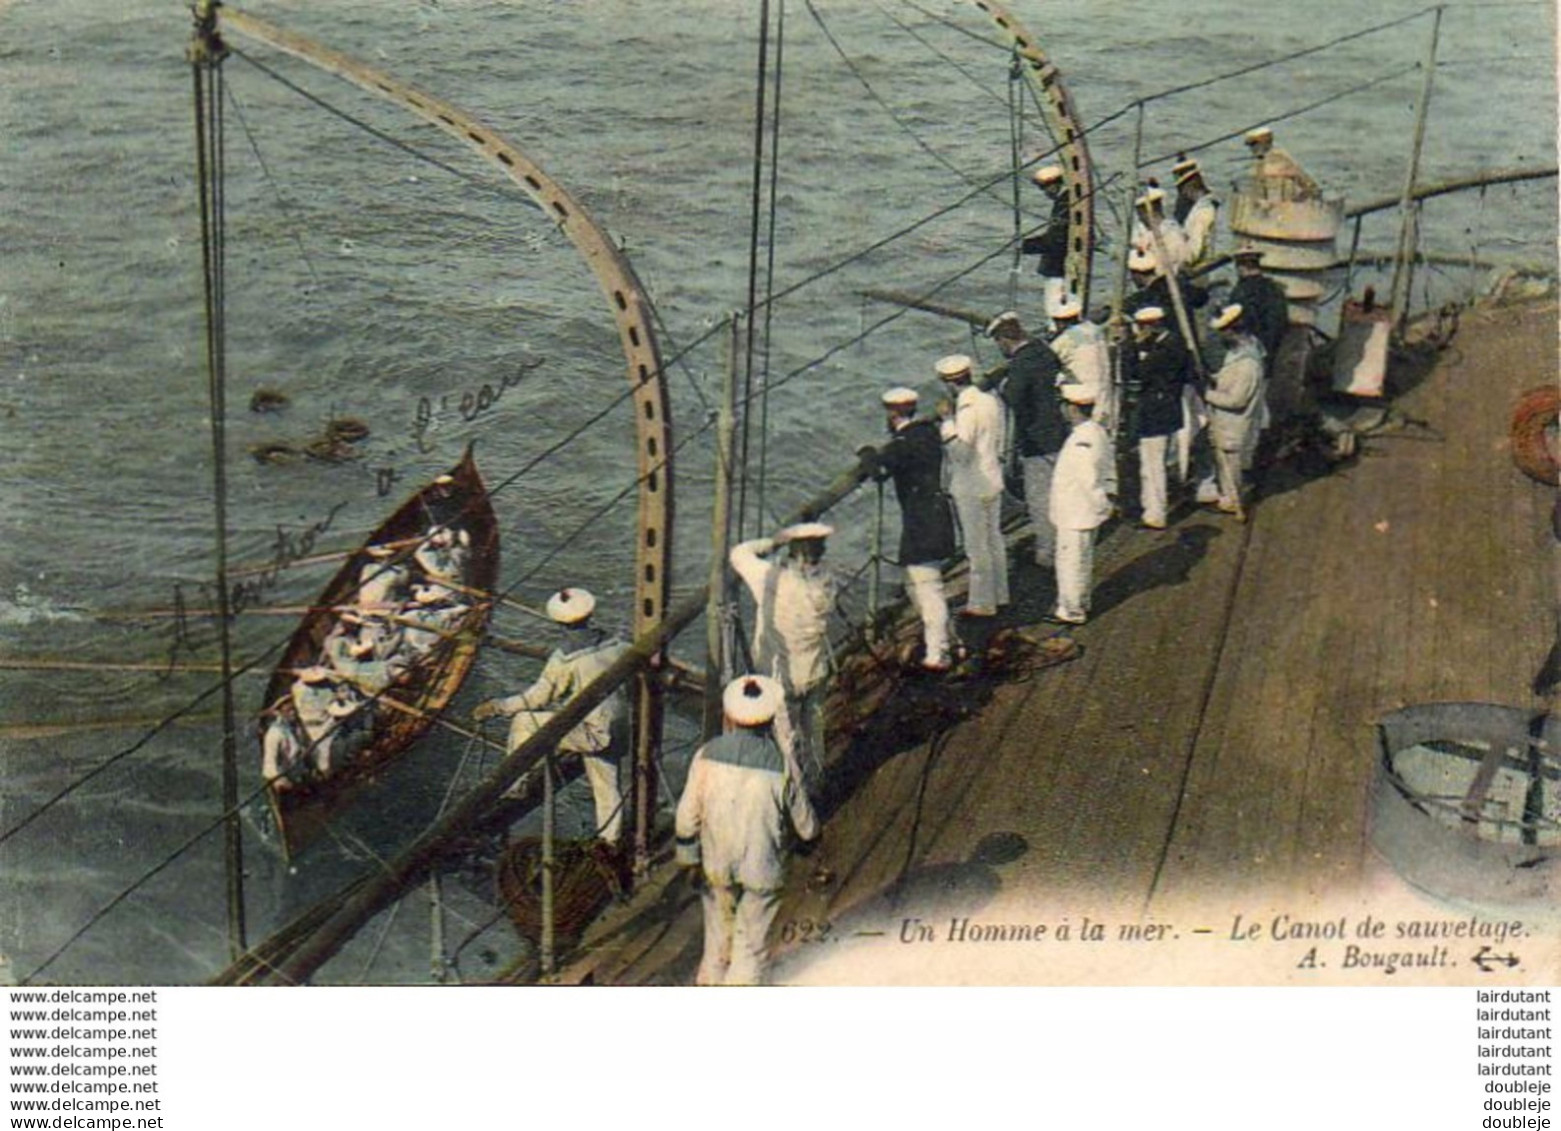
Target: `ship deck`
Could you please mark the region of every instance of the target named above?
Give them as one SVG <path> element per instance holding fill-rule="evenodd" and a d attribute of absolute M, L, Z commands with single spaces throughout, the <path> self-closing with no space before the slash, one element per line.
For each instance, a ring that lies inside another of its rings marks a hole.
<path fill-rule="evenodd" d="M 1509 458 L 1508 421 L 1517 395 L 1556 376 L 1556 305 L 1550 302 L 1466 310 L 1454 341 L 1394 399 L 1395 414 L 1416 422 L 1370 435 L 1358 460 L 1316 480 L 1269 479 L 1245 526 L 1210 510 L 1182 507 L 1164 533 L 1118 527 L 1100 549 L 1092 621 L 1075 632 L 1081 658 L 996 688 L 974 718 L 882 760 L 833 810 L 816 851 L 795 863 L 775 932 L 777 981 L 1139 981 L 1119 951 L 1095 964 L 939 966 L 925 949 L 913 964 L 883 944 L 914 919 L 946 924 L 950 913 L 1057 922 L 1186 922 L 1185 909 L 1225 931 L 1232 908 L 1321 907 L 1380 896 L 1394 878 L 1368 845 L 1367 814 L 1378 716 L 1409 703 L 1466 699 L 1535 707 L 1529 684 L 1552 644 L 1555 588 L 1550 489 L 1524 477 Z M 702 950 L 700 899 L 663 868 L 632 902 L 601 917 L 559 973 L 564 982 L 687 984 Z M 877 950 L 848 947 L 866 966 L 833 966 L 811 942 L 826 922 L 833 942 L 847 936 L 872 940 Z M 1042 574 L 1015 564 L 1019 619 L 1045 610 Z M 1205 980 L 1276 980 L 1276 972 L 1223 967 Z M 833 880 L 808 882 L 824 866 Z"/>

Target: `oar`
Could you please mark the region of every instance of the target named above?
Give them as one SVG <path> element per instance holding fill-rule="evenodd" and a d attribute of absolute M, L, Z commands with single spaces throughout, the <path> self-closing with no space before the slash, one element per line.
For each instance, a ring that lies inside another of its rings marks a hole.
<path fill-rule="evenodd" d="M 227 570 L 229 578 L 251 576 L 276 571 L 280 568 L 291 568 L 297 566 L 321 564 L 345 561 L 359 552 L 362 546 L 339 551 L 324 552 L 317 554 L 288 560 L 280 566 L 276 561 L 263 564 L 241 566 Z M 420 544 L 425 538 L 421 536 L 376 544 L 394 550 Z"/>
<path fill-rule="evenodd" d="M 143 671 L 191 673 L 220 673 L 223 669 L 219 664 L 174 664 L 150 662 L 113 662 L 79 661 L 39 658 L 0 657 L 0 670 L 84 671 L 127 672 Z M 251 675 L 268 674 L 257 669 L 234 673 Z"/>

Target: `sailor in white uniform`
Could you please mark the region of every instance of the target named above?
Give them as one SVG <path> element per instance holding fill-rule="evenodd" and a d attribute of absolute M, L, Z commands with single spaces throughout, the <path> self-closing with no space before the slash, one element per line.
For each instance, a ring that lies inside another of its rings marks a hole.
<path fill-rule="evenodd" d="M 1063 368 L 1057 381 L 1066 399 L 1072 399 L 1068 393 L 1068 386 L 1080 386 L 1094 408 L 1094 420 L 1109 431 L 1116 427 L 1115 400 L 1107 341 L 1101 327 L 1084 319 L 1082 305 L 1076 297 L 1070 296 L 1054 315 L 1060 331 L 1050 344 Z"/>
<path fill-rule="evenodd" d="M 431 583 L 449 582 L 459 585 L 464 581 L 470 556 L 470 532 L 445 526 L 435 526 L 414 552 L 413 561 Z"/>
<path fill-rule="evenodd" d="M 1051 520 L 1057 531 L 1056 565 L 1058 594 L 1056 609 L 1049 619 L 1066 624 L 1083 624 L 1087 619 L 1090 604 L 1095 530 L 1112 514 L 1117 482 L 1113 445 L 1104 428 L 1091 417 L 1093 407 L 1088 390 L 1078 386 L 1064 386 L 1065 412 L 1072 427 L 1058 458 L 1051 489 L 1050 506 Z"/>
<path fill-rule="evenodd" d="M 1135 215 L 1130 240 L 1133 249 L 1155 254 L 1162 269 L 1173 277 L 1186 265 L 1188 252 L 1187 239 L 1181 225 L 1165 214 L 1165 192 L 1157 187 L 1152 187 L 1135 201 Z M 1159 236 L 1158 245 L 1155 236 L 1156 230 Z"/>
<path fill-rule="evenodd" d="M 815 790 L 821 780 L 826 749 L 823 708 L 831 665 L 828 630 L 837 590 L 834 576 L 822 562 L 833 527 L 815 522 L 786 527 L 771 538 L 753 539 L 731 548 L 729 563 L 748 588 L 758 610 L 752 646 L 755 667 L 762 673 L 772 675 L 783 688 L 785 703 L 774 725 L 782 749 L 800 770 L 808 787 Z M 771 556 L 786 546 L 785 560 L 778 562 Z"/>
<path fill-rule="evenodd" d="M 360 571 L 357 603 L 360 609 L 369 614 L 389 615 L 399 608 L 404 599 L 411 573 L 406 564 L 394 560 L 397 551 L 391 546 L 369 545 L 365 551 L 369 559 Z"/>
<path fill-rule="evenodd" d="M 421 661 L 452 633 L 456 632 L 469 607 L 456 601 L 450 589 L 436 583 L 419 583 L 412 585 L 412 599 L 395 619 L 400 628 L 400 647 L 389 656 L 390 671 L 399 672 Z"/>
<path fill-rule="evenodd" d="M 314 770 L 322 777 L 331 772 L 335 750 L 337 718 L 332 709 L 337 699 L 334 678 L 330 670 L 320 664 L 300 670 L 290 692 L 296 716 L 308 749 L 312 756 Z"/>
<path fill-rule="evenodd" d="M 973 384 L 973 363 L 967 355 L 950 355 L 937 361 L 937 373 L 956 398 L 939 402 L 940 427 L 950 472 L 950 492 L 961 527 L 970 568 L 968 600 L 963 615 L 988 618 L 1010 602 L 1006 549 L 1000 525 L 1003 484 L 1002 463 L 1006 445 L 1006 423 L 1001 400 Z"/>
<path fill-rule="evenodd" d="M 735 679 L 723 692 L 723 710 L 731 729 L 703 745 L 694 755 L 675 817 L 678 864 L 703 870 L 704 950 L 696 978 L 697 985 L 754 985 L 763 983 L 767 961 L 766 936 L 778 909 L 784 878 L 784 847 L 788 823 L 804 841 L 818 836 L 818 820 L 805 791 L 790 771 L 768 725 L 781 709 L 784 692 L 776 681 L 752 674 Z"/>
<path fill-rule="evenodd" d="M 588 590 L 571 586 L 556 593 L 547 601 L 546 614 L 565 630 L 565 638 L 550 655 L 538 679 L 522 693 L 481 703 L 473 713 L 477 720 L 498 716 L 512 717 L 507 746 L 511 753 L 554 717 L 560 707 L 609 669 L 629 647 L 625 642 L 590 623 L 597 601 Z M 558 743 L 559 753 L 580 755 L 593 796 L 598 839 L 615 845 L 622 829 L 622 795 L 619 784 L 619 761 L 614 731 L 628 723 L 628 702 L 622 690 L 615 690 Z"/>
<path fill-rule="evenodd" d="M 1218 509 L 1242 521 L 1246 518 L 1242 494 L 1243 458 L 1254 445 L 1264 401 L 1263 379 L 1264 365 L 1262 350 L 1249 328 L 1241 304 L 1231 304 L 1222 309 L 1209 323 L 1225 341 L 1226 351 L 1221 368 L 1211 379 L 1205 398 L 1210 411 L 1210 437 L 1215 450 L 1219 490 Z"/>
<path fill-rule="evenodd" d="M 1185 245 L 1183 269 L 1195 271 L 1213 259 L 1215 252 L 1215 239 L 1219 202 L 1209 191 L 1200 167 L 1196 161 L 1186 161 L 1176 167 L 1176 184 L 1178 195 L 1177 212 L 1186 211 L 1180 223 Z"/>
<path fill-rule="evenodd" d="M 287 698 L 265 712 L 270 718 L 263 737 L 262 750 L 263 757 L 262 770 L 263 779 L 280 792 L 293 787 L 292 773 L 305 754 L 307 743 L 300 730 L 292 698 Z"/>
<path fill-rule="evenodd" d="M 1254 160 L 1253 184 L 1259 197 L 1271 200 L 1293 201 L 1319 199 L 1323 194 L 1318 184 L 1289 153 L 1275 145 L 1273 130 L 1265 126 L 1248 131 L 1243 138 Z"/>

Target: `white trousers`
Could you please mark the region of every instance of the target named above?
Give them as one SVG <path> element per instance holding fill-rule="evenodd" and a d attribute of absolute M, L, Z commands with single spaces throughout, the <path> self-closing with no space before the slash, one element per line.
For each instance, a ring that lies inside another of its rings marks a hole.
<path fill-rule="evenodd" d="M 1167 522 L 1168 504 L 1168 481 L 1167 458 L 1170 436 L 1141 437 L 1138 446 L 1140 465 L 1140 502 L 1143 512 L 1143 522 L 1153 525 L 1163 525 Z"/>
<path fill-rule="evenodd" d="M 1059 528 L 1056 565 L 1058 592 L 1056 615 L 1059 619 L 1082 623 L 1089 612 L 1095 529 L 1079 530 Z"/>
<path fill-rule="evenodd" d="M 1189 480 L 1193 444 L 1198 434 L 1207 425 L 1207 409 L 1201 397 L 1189 383 L 1183 387 L 1183 424 L 1176 434 L 1176 445 L 1179 482 L 1184 484 Z"/>
<path fill-rule="evenodd" d="M 762 985 L 767 962 L 766 936 L 780 905 L 780 892 L 746 889 L 736 885 L 717 885 L 707 874 L 703 900 L 704 924 L 704 951 L 696 977 L 696 985 Z"/>
<path fill-rule="evenodd" d="M 1229 450 L 1217 448 L 1214 452 L 1217 472 L 1220 506 L 1232 507 L 1240 503 L 1241 497 L 1243 459 L 1245 447 L 1241 449 Z"/>
<path fill-rule="evenodd" d="M 1035 564 L 1051 567 L 1055 557 L 1056 533 L 1049 516 L 1051 485 L 1057 457 L 1053 455 L 1021 457 L 1026 503 L 1035 537 Z"/>
<path fill-rule="evenodd" d="M 1010 599 L 1007 574 L 1006 551 L 1000 527 L 1001 493 L 985 498 L 960 492 L 952 495 L 962 529 L 966 552 L 970 565 L 968 608 L 990 611 L 1008 604 Z"/>
<path fill-rule="evenodd" d="M 562 754 L 579 754 L 582 758 L 584 772 L 593 794 L 597 838 L 615 844 L 621 832 L 623 801 L 618 779 L 618 760 L 609 748 L 603 749 L 581 728 L 575 728 L 559 743 L 558 752 Z M 519 711 L 512 719 L 508 746 L 511 752 L 554 717 L 555 711 Z"/>
<path fill-rule="evenodd" d="M 826 683 L 820 682 L 801 695 L 787 694 L 784 707 L 775 715 L 772 725 L 776 741 L 788 763 L 791 774 L 802 783 L 810 797 L 815 796 L 822 781 L 826 744 L 823 705 L 827 690 Z"/>
<path fill-rule="evenodd" d="M 934 564 L 903 566 L 907 593 L 923 624 L 925 664 L 939 667 L 947 665 L 950 659 L 948 623 L 949 618 L 941 568 Z"/>

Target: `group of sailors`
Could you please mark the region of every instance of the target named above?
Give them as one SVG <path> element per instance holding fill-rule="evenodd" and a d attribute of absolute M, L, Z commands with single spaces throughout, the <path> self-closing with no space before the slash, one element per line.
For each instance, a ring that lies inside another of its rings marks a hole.
<path fill-rule="evenodd" d="M 1135 290 L 1123 305 L 1128 326 L 1114 342 L 1065 288 L 1069 206 L 1061 167 L 1038 169 L 1033 180 L 1053 201 L 1052 222 L 1022 250 L 1040 256 L 1045 330 L 1032 335 L 1016 312 L 1003 312 L 984 327 L 1007 361 L 1004 379 L 986 388 L 969 355 L 948 355 L 934 365 L 945 391 L 935 417 L 918 415 L 918 391 L 902 385 L 881 393 L 889 440 L 857 452 L 868 474 L 893 483 L 902 518 L 898 557 L 908 597 L 922 623 L 921 667 L 933 674 L 949 671 L 955 657 L 942 569 L 961 541 L 969 563 L 969 591 L 962 617 L 991 618 L 1010 602 L 1007 554 L 999 524 L 1009 457 L 1020 467 L 1037 565 L 1055 572 L 1057 601 L 1049 620 L 1072 626 L 1088 621 L 1096 531 L 1117 511 L 1117 436 L 1135 442 L 1140 466 L 1141 526 L 1158 531 L 1169 522 L 1171 469 L 1190 490 L 1200 476 L 1198 500 L 1245 520 L 1243 484 L 1265 416 L 1265 382 L 1289 319 L 1283 289 L 1262 274 L 1261 251 L 1246 246 L 1233 253 L 1238 277 L 1227 302 L 1205 317 L 1207 344 L 1220 346 L 1218 368 L 1204 380 L 1193 358 L 1200 338 L 1192 318 L 1209 300 L 1194 278 L 1215 266 L 1216 201 L 1197 162 L 1183 159 L 1173 168 L 1177 200 L 1167 215 L 1164 193 L 1153 185 L 1139 198 L 1130 265 Z M 740 676 L 723 690 L 726 731 L 697 750 L 676 815 L 678 860 L 704 878 L 705 948 L 696 980 L 700 985 L 756 983 L 764 976 L 767 932 L 779 905 L 787 837 L 814 838 L 819 828 L 814 801 L 824 753 L 823 703 L 829 675 L 828 626 L 836 590 L 823 558 L 831 527 L 813 521 L 732 548 L 729 564 L 751 592 L 756 608 L 754 674 Z M 1270 182 L 1275 199 L 1299 199 L 1317 188 L 1261 129 L 1248 134 L 1257 180 Z"/>
<path fill-rule="evenodd" d="M 262 743 L 262 775 L 275 790 L 286 791 L 306 781 L 323 780 L 352 761 L 372 742 L 376 709 L 384 691 L 419 666 L 456 633 L 472 608 L 469 588 L 470 536 L 453 515 L 441 515 L 437 502 L 449 498 L 454 479 L 447 475 L 437 478 L 429 502 L 431 525 L 418 537 L 405 542 L 366 546 L 353 604 L 338 609 L 314 663 L 296 671 L 289 692 L 269 707 Z"/>

